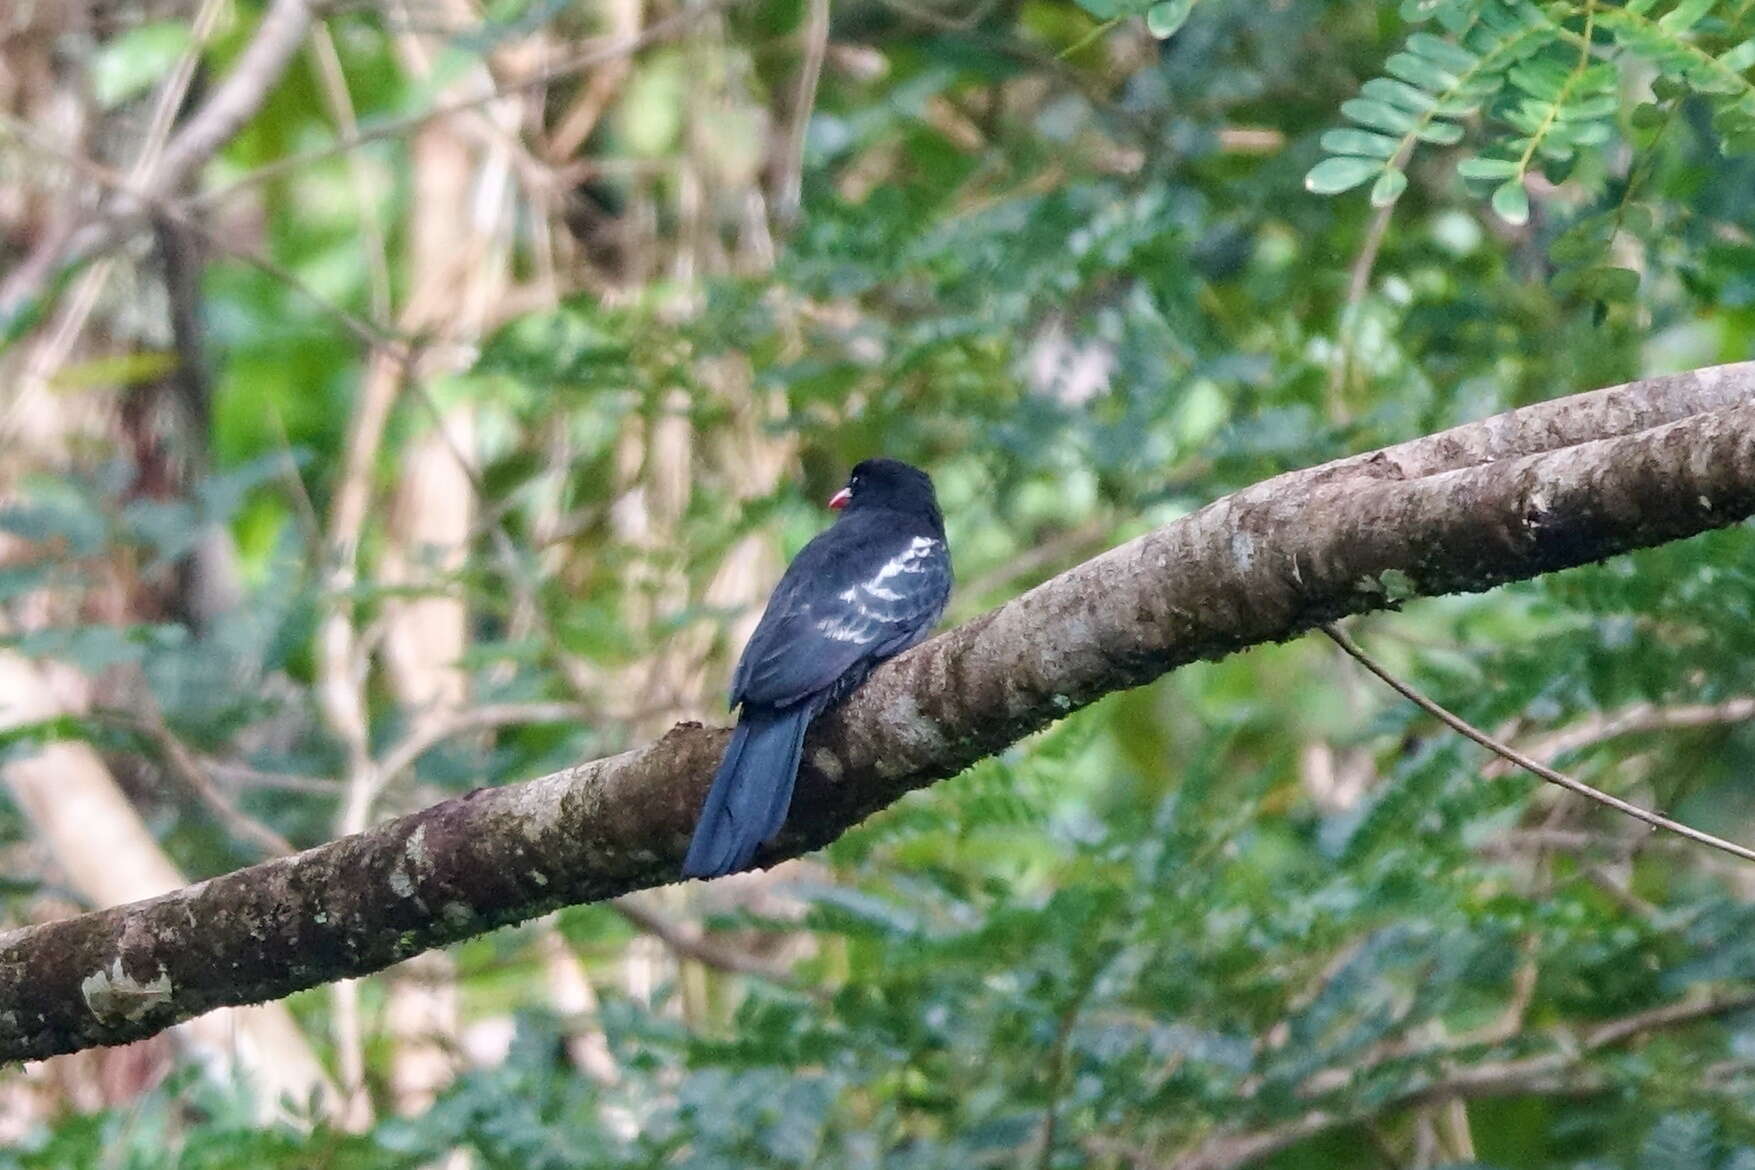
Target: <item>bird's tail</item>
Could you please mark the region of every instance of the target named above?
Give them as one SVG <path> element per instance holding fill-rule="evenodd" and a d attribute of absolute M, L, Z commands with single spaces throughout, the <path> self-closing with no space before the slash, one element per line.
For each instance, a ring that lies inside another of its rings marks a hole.
<path fill-rule="evenodd" d="M 746 867 L 762 843 L 778 833 L 786 818 L 799 765 L 806 728 L 816 712 L 813 704 L 807 702 L 778 712 L 744 709 L 713 781 L 682 869 L 685 877 L 713 878 Z"/>

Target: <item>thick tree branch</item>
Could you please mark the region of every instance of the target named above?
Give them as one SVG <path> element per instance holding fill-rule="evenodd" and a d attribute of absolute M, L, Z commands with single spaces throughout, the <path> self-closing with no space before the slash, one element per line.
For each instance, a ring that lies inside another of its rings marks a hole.
<path fill-rule="evenodd" d="M 1290 637 L 1337 617 L 1391 606 L 1401 597 L 1475 591 L 1735 523 L 1755 512 L 1755 363 L 1648 381 L 1562 400 L 1257 485 L 1116 548 L 894 660 L 812 730 L 791 821 L 763 865 L 816 848 L 906 792 L 943 778 L 1109 692 L 1143 683 L 1188 662 Z M 0 936 L 0 1057 L 15 1059 L 134 1039 L 219 1005 L 252 1002 L 379 969 L 418 952 L 572 903 L 598 900 L 672 881 L 727 733 L 686 723 L 645 747 L 525 783 L 469 794 L 353 836 L 162 896 Z"/>

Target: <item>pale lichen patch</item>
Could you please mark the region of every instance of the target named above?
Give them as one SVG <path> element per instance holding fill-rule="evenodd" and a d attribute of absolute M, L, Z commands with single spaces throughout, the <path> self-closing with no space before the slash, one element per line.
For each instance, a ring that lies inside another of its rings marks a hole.
<path fill-rule="evenodd" d="M 402 854 L 388 876 L 388 882 L 393 893 L 402 898 L 409 898 L 415 895 L 418 880 L 424 875 L 428 859 L 424 845 L 425 823 L 416 826 L 405 843 Z"/>
<path fill-rule="evenodd" d="M 142 983 L 126 973 L 118 955 L 107 970 L 101 969 L 81 981 L 81 993 L 88 1008 L 99 1020 L 107 1023 L 117 1020 L 138 1021 L 153 1009 L 171 999 L 173 988 L 172 981 L 161 964 L 154 979 Z"/>
<path fill-rule="evenodd" d="M 832 783 L 839 783 L 843 775 L 843 768 L 838 758 L 833 751 L 827 748 L 820 748 L 812 753 L 811 761 L 815 769 L 826 779 Z"/>
<path fill-rule="evenodd" d="M 423 844 L 427 826 L 423 823 L 417 825 L 405 843 L 404 853 L 415 873 L 419 874 L 427 866 L 427 855 Z"/>
<path fill-rule="evenodd" d="M 1252 534 L 1242 527 L 1232 529 L 1230 546 L 1233 562 L 1238 569 L 1247 572 L 1254 564 L 1257 549 L 1255 540 Z"/>
<path fill-rule="evenodd" d="M 517 822 L 522 835 L 527 841 L 538 842 L 563 826 L 565 818 L 563 799 L 573 787 L 567 781 L 570 777 L 565 773 L 517 785 L 498 794 L 506 810 Z"/>
<path fill-rule="evenodd" d="M 1552 498 L 1547 485 L 1539 485 L 1528 496 L 1526 524 L 1532 528 L 1540 526 L 1553 510 Z"/>
<path fill-rule="evenodd" d="M 890 779 L 907 773 L 917 760 L 934 758 L 946 750 L 948 743 L 938 724 L 923 712 L 911 694 L 902 693 L 891 705 L 887 721 L 901 751 L 887 753 L 875 763 L 880 775 Z"/>

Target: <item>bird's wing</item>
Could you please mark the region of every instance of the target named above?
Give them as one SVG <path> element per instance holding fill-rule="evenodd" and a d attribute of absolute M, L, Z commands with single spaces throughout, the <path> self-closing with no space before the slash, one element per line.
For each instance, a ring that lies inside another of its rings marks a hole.
<path fill-rule="evenodd" d="M 851 517 L 827 531 L 798 555 L 780 582 L 738 665 L 732 683 L 732 702 L 784 707 L 820 693 L 831 693 L 844 676 L 911 647 L 929 631 L 942 613 L 950 588 L 950 564 L 944 541 L 935 536 L 909 534 L 892 530 L 863 534 L 847 527 Z"/>

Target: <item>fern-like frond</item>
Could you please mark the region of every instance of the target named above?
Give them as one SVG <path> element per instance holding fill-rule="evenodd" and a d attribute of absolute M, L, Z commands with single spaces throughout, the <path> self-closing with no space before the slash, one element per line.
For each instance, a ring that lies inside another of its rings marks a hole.
<path fill-rule="evenodd" d="M 1406 187 L 1405 166 L 1419 142 L 1448 145 L 1461 141 L 1464 131 L 1458 120 L 1474 113 L 1504 87 L 1510 70 L 1559 40 L 1563 31 L 1528 0 L 1488 0 L 1474 4 L 1441 4 L 1433 10 L 1440 24 L 1450 29 L 1453 40 L 1418 31 L 1385 64 L 1386 76 L 1366 81 L 1359 96 L 1342 105 L 1342 113 L 1357 125 L 1327 131 L 1320 144 L 1330 154 L 1306 175 L 1306 188 L 1321 194 L 1336 194 L 1375 179 L 1370 199 L 1377 207 L 1393 203 Z"/>
<path fill-rule="evenodd" d="M 1530 215 L 1526 180 L 1533 167 L 1570 163 L 1580 152 L 1598 149 L 1615 138 L 1615 118 L 1621 111 L 1620 82 L 1630 67 L 1657 71 L 1654 88 L 1664 102 L 1690 92 L 1712 103 L 1712 126 L 1726 152 L 1755 149 L 1755 28 L 1747 27 L 1750 5 L 1729 0 L 1630 0 L 1616 7 L 1594 0 L 1537 7 L 1526 0 L 1404 0 L 1402 13 L 1411 20 L 1433 19 L 1450 33 L 1448 38 L 1417 31 L 1385 64 L 1385 76 L 1368 81 L 1340 110 L 1352 124 L 1323 135 L 1324 158 L 1305 176 L 1308 190 L 1332 195 L 1372 181 L 1371 201 L 1380 207 L 1393 203 L 1406 188 L 1405 168 L 1418 143 L 1453 144 L 1464 136 L 1458 119 L 1486 106 L 1486 146 L 1457 167 L 1462 178 L 1491 183 L 1491 205 L 1504 220 L 1522 224 Z M 1634 137 L 1664 116 L 1642 106 L 1633 119 Z"/>
<path fill-rule="evenodd" d="M 1713 129 L 1726 153 L 1755 151 L 1755 80 L 1750 75 L 1755 63 L 1755 31 L 1738 25 L 1734 16 L 1728 19 L 1712 17 L 1718 0 L 1686 0 L 1655 19 L 1649 12 L 1653 5 L 1636 0 L 1624 7 L 1602 11 L 1600 23 L 1626 52 L 1656 68 L 1662 80 L 1705 96 L 1713 106 Z M 1718 51 L 1715 42 L 1736 41 L 1729 47 Z"/>

